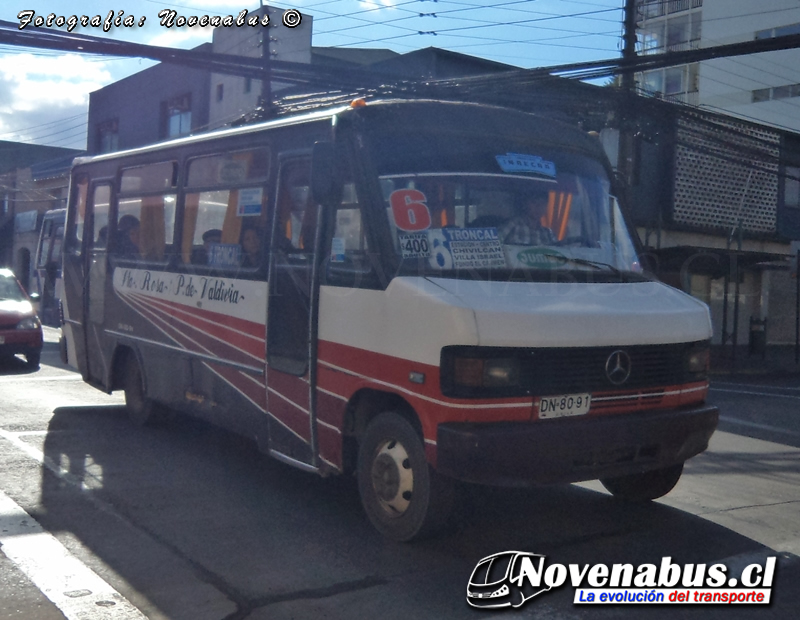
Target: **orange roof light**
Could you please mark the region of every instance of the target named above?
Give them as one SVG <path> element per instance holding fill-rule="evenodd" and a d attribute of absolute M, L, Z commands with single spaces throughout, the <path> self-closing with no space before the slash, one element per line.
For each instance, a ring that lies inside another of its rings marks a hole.
<path fill-rule="evenodd" d="M 366 107 L 367 103 L 365 99 L 363 98 L 358 98 L 353 100 L 350 104 L 350 108 L 355 108 Z"/>

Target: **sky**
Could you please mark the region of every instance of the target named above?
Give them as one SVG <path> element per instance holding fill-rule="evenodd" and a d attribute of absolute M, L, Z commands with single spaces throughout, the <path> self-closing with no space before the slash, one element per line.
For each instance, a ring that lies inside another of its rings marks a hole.
<path fill-rule="evenodd" d="M 283 9 L 294 9 L 313 17 L 313 46 L 330 46 L 385 48 L 401 53 L 432 46 L 528 68 L 619 57 L 620 51 L 624 0 L 296 0 L 293 4 L 288 1 L 273 4 Z M 154 64 L 148 60 L 115 58 L 14 47 L 0 42 L 0 139 L 81 149 L 85 148 L 89 93 Z M 169 8 L 184 16 L 238 15 L 242 10 L 257 10 L 260 0 L 127 0 L 124 4 L 95 0 L 2 0 L 0 20 L 21 24 L 20 11 L 33 11 L 33 17 L 99 15 L 104 20 L 111 11 L 116 16 L 133 17 L 134 26 L 113 26 L 105 33 L 102 27 L 78 26 L 73 32 L 153 45 L 187 49 L 211 40 L 211 28 L 162 26 L 158 13 Z M 23 28 L 26 32 L 50 30 L 45 26 L 36 28 L 33 19 Z M 53 26 L 52 31 L 67 32 L 67 26 Z"/>

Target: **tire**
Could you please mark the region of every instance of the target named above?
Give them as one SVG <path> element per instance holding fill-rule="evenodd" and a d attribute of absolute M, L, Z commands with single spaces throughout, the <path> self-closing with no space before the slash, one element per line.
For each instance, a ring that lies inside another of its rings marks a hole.
<path fill-rule="evenodd" d="M 439 475 L 428 465 L 422 440 L 411 424 L 406 419 L 393 411 L 380 414 L 370 422 L 360 443 L 357 472 L 359 491 L 364 509 L 375 528 L 385 536 L 395 541 L 404 542 L 438 532 L 445 523 L 453 507 L 454 487 L 451 481 Z"/>
<path fill-rule="evenodd" d="M 26 357 L 27 365 L 31 368 L 38 368 L 40 364 L 41 350 L 38 350 L 27 353 L 25 357 Z"/>
<path fill-rule="evenodd" d="M 143 426 L 153 421 L 155 417 L 156 409 L 156 404 L 146 395 L 144 385 L 143 376 L 138 362 L 134 356 L 130 356 L 125 368 L 124 383 L 124 387 L 125 401 L 129 419 L 138 426 Z"/>
<path fill-rule="evenodd" d="M 649 471 L 642 473 L 612 478 L 605 478 L 600 480 L 604 487 L 616 497 L 631 502 L 645 502 L 659 498 L 667 494 L 675 487 L 681 476 L 684 464 L 680 463 L 669 467 Z"/>

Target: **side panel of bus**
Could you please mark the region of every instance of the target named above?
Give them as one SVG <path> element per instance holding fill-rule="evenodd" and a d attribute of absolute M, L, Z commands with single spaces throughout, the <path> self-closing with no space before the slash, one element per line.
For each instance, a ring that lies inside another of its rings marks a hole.
<path fill-rule="evenodd" d="M 325 123 L 274 130 L 235 140 L 223 140 L 81 164 L 75 168 L 66 257 L 68 321 L 80 370 L 86 380 L 106 391 L 130 388 L 131 375 L 140 375 L 145 399 L 208 419 L 217 424 L 257 439 L 262 449 L 300 466 L 317 469 L 315 362 L 316 323 L 311 276 L 318 262 L 317 224 L 322 212 L 309 198 L 309 154 L 313 142 L 330 136 L 330 119 Z M 268 332 L 272 355 L 267 358 Z"/>

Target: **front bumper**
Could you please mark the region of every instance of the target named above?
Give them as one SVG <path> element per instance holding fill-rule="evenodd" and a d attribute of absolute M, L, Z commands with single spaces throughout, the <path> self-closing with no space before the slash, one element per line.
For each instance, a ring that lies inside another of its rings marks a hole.
<path fill-rule="evenodd" d="M 43 337 L 41 329 L 35 330 L 21 330 L 9 329 L 0 331 L 0 356 L 11 356 L 17 354 L 27 355 L 43 348 Z"/>
<path fill-rule="evenodd" d="M 436 469 L 442 474 L 464 481 L 496 485 L 519 486 L 581 481 L 637 473 L 681 463 L 705 450 L 718 422 L 718 408 L 709 404 L 698 407 L 615 415 L 523 422 L 477 423 L 445 423 L 438 426 Z"/>

